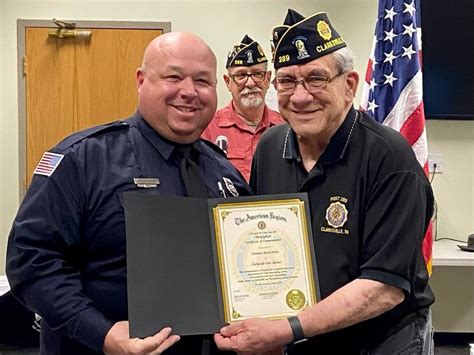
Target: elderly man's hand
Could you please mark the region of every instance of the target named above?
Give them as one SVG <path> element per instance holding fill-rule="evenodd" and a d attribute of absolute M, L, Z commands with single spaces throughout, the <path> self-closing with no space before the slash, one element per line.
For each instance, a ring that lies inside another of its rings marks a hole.
<path fill-rule="evenodd" d="M 177 335 L 171 335 L 171 327 L 164 328 L 159 332 L 152 336 L 143 339 L 135 338 L 129 339 L 129 321 L 122 321 L 114 324 L 107 334 L 104 342 L 103 351 L 107 354 L 160 354 L 177 342 L 181 338 Z"/>
<path fill-rule="evenodd" d="M 259 318 L 251 318 L 239 322 L 233 323 L 220 329 L 220 333 L 214 335 L 215 342 L 220 349 L 225 350 L 231 350 L 243 355 L 258 354 L 282 354 L 281 348 L 286 344 L 290 343 L 293 339 L 292 331 L 288 321 L 286 319 L 278 320 L 271 320 Z"/>

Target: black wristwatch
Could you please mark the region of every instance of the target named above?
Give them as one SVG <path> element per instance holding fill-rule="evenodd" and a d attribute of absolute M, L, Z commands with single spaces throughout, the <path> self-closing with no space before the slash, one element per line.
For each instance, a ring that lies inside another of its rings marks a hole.
<path fill-rule="evenodd" d="M 290 316 L 287 318 L 292 329 L 293 335 L 293 340 L 292 344 L 297 344 L 308 340 L 305 338 L 301 324 L 297 316 Z"/>

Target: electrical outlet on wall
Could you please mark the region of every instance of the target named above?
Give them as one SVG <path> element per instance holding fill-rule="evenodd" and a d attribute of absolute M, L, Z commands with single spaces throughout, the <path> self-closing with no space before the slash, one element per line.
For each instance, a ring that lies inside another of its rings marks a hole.
<path fill-rule="evenodd" d="M 432 173 L 442 173 L 444 170 L 444 159 L 442 154 L 429 154 L 428 156 L 429 172 Z"/>

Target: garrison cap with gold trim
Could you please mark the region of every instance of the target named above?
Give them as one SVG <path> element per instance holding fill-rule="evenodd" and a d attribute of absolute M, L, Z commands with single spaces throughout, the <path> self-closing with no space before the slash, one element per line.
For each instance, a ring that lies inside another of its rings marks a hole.
<path fill-rule="evenodd" d="M 268 62 L 268 61 L 262 48 L 257 42 L 253 40 L 247 35 L 245 35 L 241 42 L 241 43 L 234 45 L 233 49 L 229 52 L 226 65 L 226 69 L 232 66 L 252 66 L 261 63 Z"/>
<path fill-rule="evenodd" d="M 346 46 L 345 42 L 331 24 L 326 13 L 320 12 L 305 18 L 296 11 L 289 9 L 283 25 L 275 27 L 272 31 L 272 48 L 274 65 L 275 69 L 286 66 L 302 64 L 313 60 L 335 51 Z"/>

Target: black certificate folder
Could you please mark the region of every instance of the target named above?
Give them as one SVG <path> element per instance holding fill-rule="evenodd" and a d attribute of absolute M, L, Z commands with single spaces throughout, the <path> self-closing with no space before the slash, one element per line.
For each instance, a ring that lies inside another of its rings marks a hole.
<path fill-rule="evenodd" d="M 222 271 L 222 242 L 218 241 L 219 230 L 216 226 L 216 207 L 237 204 L 245 204 L 259 201 L 297 199 L 303 202 L 308 217 L 308 203 L 306 194 L 295 194 L 254 196 L 233 198 L 205 199 L 158 195 L 136 192 L 125 192 L 124 199 L 126 226 L 127 249 L 128 307 L 131 337 L 144 337 L 154 334 L 165 326 L 171 326 L 175 334 L 185 335 L 212 334 L 218 331 L 222 325 L 229 321 L 228 311 L 229 303 L 226 299 L 223 285 L 227 284 Z M 309 219 L 306 217 L 310 256 L 311 272 L 315 281 L 314 288 L 315 299 L 309 299 L 306 305 L 314 303 L 318 298 L 317 273 Z"/>

